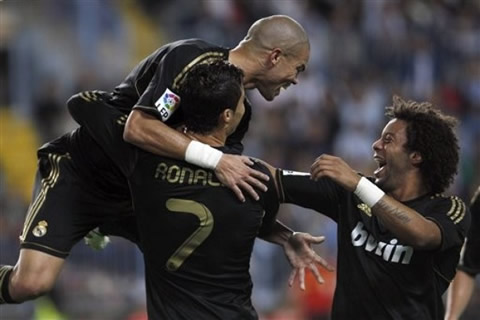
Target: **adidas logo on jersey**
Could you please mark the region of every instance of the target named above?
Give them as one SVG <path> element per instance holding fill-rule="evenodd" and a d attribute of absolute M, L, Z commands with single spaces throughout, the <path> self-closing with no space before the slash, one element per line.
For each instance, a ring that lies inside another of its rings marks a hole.
<path fill-rule="evenodd" d="M 359 221 L 351 233 L 351 238 L 353 246 L 358 247 L 364 246 L 364 250 L 368 252 L 372 252 L 386 261 L 390 262 L 406 264 L 410 263 L 414 251 L 412 247 L 397 244 L 398 240 L 394 238 L 388 243 L 376 240 L 369 232 L 364 229 L 364 224 Z"/>

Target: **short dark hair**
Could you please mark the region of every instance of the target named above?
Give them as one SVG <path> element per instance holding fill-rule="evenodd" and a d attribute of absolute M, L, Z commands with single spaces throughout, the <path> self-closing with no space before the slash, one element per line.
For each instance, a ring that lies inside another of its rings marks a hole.
<path fill-rule="evenodd" d="M 426 102 L 406 101 L 400 97 L 395 95 L 393 98 L 393 105 L 386 108 L 385 115 L 391 118 L 399 119 L 407 122 L 407 141 L 405 148 L 410 152 L 414 151 L 419 152 L 422 156 L 423 161 L 420 165 L 420 171 L 427 187 L 434 193 L 442 193 L 453 181 L 458 168 L 459 156 L 459 146 L 455 131 L 458 121 L 453 117 L 444 114 L 430 103 Z"/>
<path fill-rule="evenodd" d="M 188 130 L 198 133 L 208 133 L 218 126 L 219 115 L 226 109 L 232 109 L 235 111 L 242 93 L 243 79 L 243 72 L 238 68 L 224 60 L 220 60 L 212 63 L 203 64 L 199 64 L 193 67 L 182 84 L 179 90 L 179 94 L 181 98 L 181 108 L 183 112 L 185 124 Z"/>

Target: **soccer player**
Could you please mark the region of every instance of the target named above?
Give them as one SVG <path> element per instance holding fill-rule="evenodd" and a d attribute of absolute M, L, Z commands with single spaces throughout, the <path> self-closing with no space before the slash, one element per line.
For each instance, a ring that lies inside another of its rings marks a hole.
<path fill-rule="evenodd" d="M 471 201 L 470 209 L 472 218 L 471 226 L 467 237 L 457 273 L 449 289 L 447 300 L 447 308 L 445 320 L 458 320 L 466 308 L 473 293 L 475 285 L 475 276 L 480 273 L 480 187 L 478 187 Z"/>
<path fill-rule="evenodd" d="M 241 200 L 247 201 L 240 190 L 246 190 L 257 200 L 259 196 L 253 187 L 265 190 L 265 185 L 257 179 L 268 179 L 267 175 L 250 167 L 254 163 L 247 157 L 238 155 L 243 149 L 241 141 L 247 129 L 251 114 L 250 104 L 245 99 L 245 113 L 236 131 L 230 135 L 226 142 L 229 152 L 225 154 L 219 150 L 193 140 L 171 128 L 183 122 L 178 89 L 191 68 L 196 64 L 207 63 L 216 60 L 227 60 L 242 69 L 245 75 L 243 82 L 245 88 L 257 88 L 266 99 L 271 100 L 279 93 L 280 89 L 296 83 L 298 74 L 305 69 L 309 58 L 309 42 L 304 30 L 297 22 L 287 16 L 271 16 L 258 21 L 251 26 L 244 40 L 231 50 L 210 44 L 198 39 L 184 40 L 165 45 L 141 62 L 112 93 L 106 96 L 92 93 L 84 93 L 79 100 L 98 103 L 97 99 L 116 108 L 125 114 L 121 121 L 127 120 L 124 135 L 126 140 L 155 153 L 181 159 L 208 169 L 213 169 L 220 182 L 232 189 Z M 29 209 L 21 236 L 21 250 L 16 266 L 0 266 L 0 302 L 14 303 L 34 298 L 50 290 L 54 283 L 72 247 L 86 234 L 98 225 L 116 221 L 121 217 L 132 217 L 131 201 L 126 179 L 105 152 L 105 146 L 99 145 L 84 128 L 80 128 L 45 145 L 38 150 L 39 167 L 34 199 Z M 286 253 L 295 270 L 311 255 L 294 256 L 291 250 Z M 300 234 L 297 240 L 310 241 Z"/>
<path fill-rule="evenodd" d="M 240 200 L 245 201 L 241 188 L 257 199 L 258 195 L 254 188 L 265 189 L 263 184 L 260 180 L 264 181 L 266 176 L 250 168 L 251 162 L 248 157 L 226 154 L 209 146 L 190 139 L 171 128 L 182 121 L 180 98 L 177 91 L 189 70 L 194 64 L 210 62 L 219 59 L 227 60 L 242 70 L 244 74 L 244 89 L 257 89 L 266 100 L 271 101 L 284 89 L 298 82 L 298 75 L 305 70 L 309 60 L 310 48 L 308 36 L 300 24 L 288 16 L 276 15 L 257 20 L 250 28 L 245 38 L 234 49 L 223 48 L 198 39 L 184 40 L 165 45 L 139 64 L 115 90 L 110 102 L 126 112 L 133 110 L 129 115 L 124 134 L 125 140 L 145 150 L 158 154 L 185 160 L 190 163 L 209 169 L 213 169 L 221 182 L 233 190 Z M 251 112 L 250 103 L 246 100 L 246 112 L 236 132 L 229 136 L 226 144 L 235 154 L 241 154 L 243 147 L 241 141 L 248 128 Z"/>
<path fill-rule="evenodd" d="M 395 95 L 392 107 L 386 107 L 386 115 L 391 119 L 384 128 L 380 138 L 373 143 L 374 160 L 379 164 L 372 178 L 364 177 L 356 172 L 340 158 L 325 154 L 317 158 L 311 168 L 311 175 L 278 170 L 277 172 L 282 201 L 311 208 L 333 219 L 338 225 L 338 247 L 337 280 L 331 319 L 442 319 L 444 314 L 442 296 L 453 279 L 463 243 L 470 221 L 470 214 L 463 201 L 458 197 L 441 195 L 453 180 L 457 170 L 459 155 L 458 142 L 454 132 L 457 119 L 443 114 L 427 102 L 406 101 Z"/>
<path fill-rule="evenodd" d="M 76 115 L 80 119 L 89 119 L 82 123 L 101 144 L 107 146 L 105 151 L 112 156 L 116 164 L 128 179 L 138 226 L 138 234 L 145 260 L 148 316 L 153 319 L 258 319 L 251 302 L 252 285 L 249 273 L 249 263 L 255 238 L 259 236 L 268 236 L 275 226 L 275 217 L 279 204 L 276 186 L 272 177 L 268 182 L 268 191 L 262 194 L 257 202 L 250 197 L 241 203 L 230 190 L 220 183 L 211 169 L 205 169 L 181 160 L 159 156 L 141 150 L 123 141 L 122 137 L 123 131 L 122 114 L 113 108 L 102 104 L 88 108 L 79 109 L 84 115 Z M 229 152 L 225 145 L 228 136 L 234 132 L 245 111 L 244 98 L 245 93 L 242 84 L 242 71 L 229 63 L 220 61 L 212 64 L 203 64 L 193 67 L 179 88 L 184 119 L 183 134 L 196 141 L 200 141 L 225 152 Z M 253 168 L 269 175 L 269 169 L 254 161 Z M 287 241 L 291 231 L 283 232 L 283 241 Z"/>

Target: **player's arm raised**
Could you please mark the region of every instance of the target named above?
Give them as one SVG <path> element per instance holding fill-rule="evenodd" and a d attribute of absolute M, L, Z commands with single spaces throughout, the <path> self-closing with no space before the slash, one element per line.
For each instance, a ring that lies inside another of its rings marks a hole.
<path fill-rule="evenodd" d="M 322 236 L 313 236 L 309 233 L 295 232 L 278 220 L 275 220 L 267 233 L 262 233 L 261 238 L 266 241 L 282 246 L 285 254 L 292 267 L 289 279 L 289 286 L 293 286 L 295 279 L 299 282 L 301 290 L 305 290 L 305 270 L 308 269 L 313 273 L 318 283 L 323 284 L 324 280 L 318 269 L 318 265 L 329 271 L 335 270 L 327 261 L 318 255 L 312 247 L 315 244 L 322 244 L 326 238 Z M 278 182 L 276 178 L 276 168 L 261 160 L 256 159 L 260 162 L 269 170 L 273 178 L 270 184 L 272 190 L 269 190 L 270 194 L 275 194 L 273 198 L 277 205 L 272 209 L 277 213 L 279 202 L 279 193 Z M 265 195 L 269 195 L 268 191 Z"/>
<path fill-rule="evenodd" d="M 329 177 L 344 188 L 349 191 L 353 192 L 369 206 L 372 208 L 372 213 L 376 215 L 392 233 L 405 243 L 417 248 L 424 249 L 432 249 L 436 248 L 441 244 L 442 236 L 439 226 L 434 222 L 424 217 L 416 211 L 387 195 L 373 183 L 356 173 L 343 159 L 330 155 L 324 154 L 317 158 L 311 168 L 311 177 L 316 180 L 322 177 Z"/>
<path fill-rule="evenodd" d="M 205 144 L 190 139 L 160 121 L 155 117 L 137 109 L 131 112 L 129 116 L 125 127 L 124 136 L 125 141 L 133 144 L 143 149 L 156 154 L 184 160 L 201 167 L 214 170 L 218 178 L 223 184 L 232 189 L 240 201 L 246 201 L 243 192 L 246 192 L 255 199 L 259 198 L 258 194 L 255 188 L 265 191 L 266 187 L 260 180 L 268 181 L 268 176 L 249 167 L 253 164 L 249 157 L 244 156 L 224 154 L 220 151 Z"/>

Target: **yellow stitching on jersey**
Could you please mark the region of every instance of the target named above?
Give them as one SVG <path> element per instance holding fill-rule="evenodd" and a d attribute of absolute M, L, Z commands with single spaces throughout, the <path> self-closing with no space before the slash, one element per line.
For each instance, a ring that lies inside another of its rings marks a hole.
<path fill-rule="evenodd" d="M 463 212 L 465 208 L 463 207 L 465 206 L 463 202 L 463 201 L 459 200 L 461 199 L 456 198 L 456 200 L 458 204 L 457 208 L 454 215 L 450 217 L 453 220 L 457 219 L 459 215 Z"/>
<path fill-rule="evenodd" d="M 450 216 L 454 211 L 456 207 L 457 203 L 455 197 L 451 197 L 450 199 L 452 203 L 452 205 L 450 209 L 447 213 L 447 216 Z"/>
<path fill-rule="evenodd" d="M 96 101 L 98 100 L 97 93 L 94 91 L 86 91 L 85 93 L 87 97 L 88 97 L 92 100 L 90 101 Z"/>
<path fill-rule="evenodd" d="M 461 212 L 462 208 L 462 204 L 460 200 L 459 202 L 459 199 L 455 198 L 456 204 L 457 202 L 457 208 L 456 206 L 455 211 L 450 217 L 450 219 L 455 220 Z"/>
<path fill-rule="evenodd" d="M 462 221 L 465 215 L 467 210 L 466 209 L 465 204 L 462 200 L 461 205 L 462 203 L 462 212 L 460 216 L 454 221 L 454 224 L 458 224 L 461 220 Z"/>
<path fill-rule="evenodd" d="M 119 117 L 116 121 L 116 123 L 123 126 L 125 125 L 128 118 L 128 116 L 127 115 L 123 115 Z"/>
<path fill-rule="evenodd" d="M 38 207 L 40 203 L 43 203 L 44 199 L 44 194 L 42 191 L 55 176 L 55 168 L 54 163 L 56 155 L 48 154 L 48 158 L 51 168 L 51 170 L 47 178 L 41 180 L 41 189 L 39 193 L 36 198 L 31 205 L 27 213 L 27 214 L 22 232 L 20 236 L 20 240 L 24 242 L 27 232 L 28 228 L 30 227 L 33 214 L 36 212 Z"/>
<path fill-rule="evenodd" d="M 193 60 L 176 76 L 172 85 L 172 88 L 174 91 L 177 90 L 181 80 L 184 76 L 191 68 L 202 60 L 208 57 L 212 56 L 214 57 L 209 59 L 216 60 L 217 60 L 225 54 L 221 52 L 206 52 Z"/>
<path fill-rule="evenodd" d="M 48 154 L 48 158 L 52 168 L 49 176 L 41 181 L 41 189 L 37 197 L 30 207 L 26 217 L 22 233 L 19 238 L 23 243 L 31 226 L 39 210 L 42 206 L 46 198 L 47 193 L 49 189 L 53 188 L 57 181 L 60 174 L 60 170 L 59 165 L 60 160 L 64 158 L 71 159 L 69 153 L 62 155 L 52 154 Z"/>
<path fill-rule="evenodd" d="M 87 96 L 85 92 L 81 92 L 79 95 L 80 97 L 88 102 L 91 102 L 90 98 Z"/>
<path fill-rule="evenodd" d="M 50 247 L 40 244 L 32 242 L 23 242 L 22 244 L 34 245 L 35 246 L 47 249 L 54 252 L 64 255 L 68 255 L 69 253 L 70 252 L 66 252 L 54 249 Z"/>

